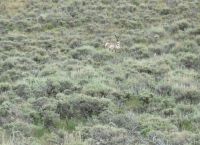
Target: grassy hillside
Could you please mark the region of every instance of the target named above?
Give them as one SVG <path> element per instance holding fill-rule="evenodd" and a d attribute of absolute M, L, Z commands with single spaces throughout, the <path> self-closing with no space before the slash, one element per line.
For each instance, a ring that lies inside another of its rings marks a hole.
<path fill-rule="evenodd" d="M 200 32 L 200 2 L 196 0 L 5 0 L 0 0 L 0 144 L 5 145 L 123 145 L 200 145 Z M 117 54 L 104 48 L 106 40 L 115 40 L 115 35 L 119 36 L 121 43 L 121 50 Z"/>

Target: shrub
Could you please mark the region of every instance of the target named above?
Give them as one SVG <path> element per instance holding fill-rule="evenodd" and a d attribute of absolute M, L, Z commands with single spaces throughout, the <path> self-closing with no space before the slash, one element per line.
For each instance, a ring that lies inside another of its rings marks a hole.
<path fill-rule="evenodd" d="M 188 131 L 182 131 L 180 132 L 175 132 L 170 134 L 169 137 L 169 143 L 173 144 L 173 145 L 188 144 L 192 144 L 190 143 L 194 144 L 192 143 L 196 144 L 195 141 L 195 134 L 192 133 Z"/>
<path fill-rule="evenodd" d="M 129 20 L 122 18 L 120 20 L 118 19 L 113 22 L 117 25 L 119 25 L 119 27 L 125 27 L 130 29 L 134 29 L 141 28 L 142 27 L 141 23 L 136 22 L 138 21 L 133 20 Z"/>
<path fill-rule="evenodd" d="M 143 103 L 140 97 L 141 96 L 130 96 L 130 98 L 128 98 L 125 102 L 125 106 L 124 107 L 129 110 L 130 109 L 134 111 L 139 111 L 143 110 Z"/>
<path fill-rule="evenodd" d="M 171 123 L 170 124 L 170 120 L 162 118 L 158 116 L 148 115 L 149 114 L 144 114 L 140 116 L 139 121 L 141 128 L 141 133 L 146 136 L 146 135 L 148 136 L 151 131 L 155 131 L 168 132 L 168 133 L 173 132 L 178 130 L 176 126 Z"/>
<path fill-rule="evenodd" d="M 192 87 L 178 87 L 174 88 L 174 92 L 176 96 L 176 98 L 175 96 L 177 102 L 182 101 L 188 101 L 193 104 L 194 103 L 199 103 L 200 99 L 199 98 L 200 91 L 195 87 L 191 86 Z"/>
<path fill-rule="evenodd" d="M 27 118 L 29 117 L 29 120 L 36 125 L 38 125 L 43 124 L 45 128 L 49 129 L 50 130 L 56 127 L 57 127 L 57 125 L 60 120 L 59 114 L 56 113 L 57 101 L 54 99 L 50 99 L 46 97 L 42 97 L 32 101 L 33 107 L 36 110 L 33 110 L 29 111 L 28 109 L 23 112 L 25 112 L 30 116 L 26 116 Z"/>
<path fill-rule="evenodd" d="M 29 85 L 31 89 L 31 91 L 35 97 L 41 97 L 46 95 L 45 81 L 48 79 L 44 78 L 34 77 L 30 77 L 26 79 L 26 81 Z"/>
<path fill-rule="evenodd" d="M 75 39 L 71 40 L 69 45 L 71 49 L 72 47 L 73 49 L 79 47 L 80 47 L 82 42 L 81 43 L 81 39 Z"/>
<path fill-rule="evenodd" d="M 200 34 L 200 30 L 199 26 L 196 27 L 192 29 L 189 29 L 188 32 L 190 34 L 195 35 L 195 36 Z"/>
<path fill-rule="evenodd" d="M 56 127 L 56 125 L 60 122 L 59 115 L 52 111 L 45 111 L 43 114 L 43 119 L 44 127 L 48 129 L 52 129 L 52 127 Z"/>
<path fill-rule="evenodd" d="M 177 46 L 179 45 L 177 44 L 176 45 L 171 51 L 173 53 L 177 54 L 182 52 L 187 53 L 197 53 L 195 54 L 199 53 L 199 51 L 198 46 L 194 40 L 185 40 L 185 41 L 180 44 L 178 44 L 181 46 Z"/>
<path fill-rule="evenodd" d="M 138 99 L 143 103 L 141 104 L 146 105 L 150 104 L 150 103 L 152 100 L 154 96 L 152 96 L 154 95 L 148 92 L 144 92 L 140 94 L 140 98 Z"/>
<path fill-rule="evenodd" d="M 108 124 L 119 127 L 119 128 L 123 128 L 127 130 L 130 133 L 132 133 L 138 130 L 140 127 L 138 123 L 138 119 L 137 115 L 136 115 L 132 112 L 127 112 L 119 113 L 119 114 L 108 110 L 106 111 L 105 111 L 99 114 L 98 117 L 99 121 L 104 124 Z"/>
<path fill-rule="evenodd" d="M 163 112 L 163 114 L 166 116 L 164 117 L 168 117 L 174 115 L 174 111 L 175 112 L 173 108 L 167 108 L 169 109 L 164 109 Z"/>
<path fill-rule="evenodd" d="M 86 127 L 82 129 L 82 133 L 83 139 L 86 139 L 90 141 L 91 143 L 91 144 L 108 145 L 115 145 L 113 144 L 121 145 L 126 144 L 127 141 L 128 143 L 128 139 L 126 130 L 119 128 L 112 127 L 108 126 L 97 125 L 90 127 Z"/>
<path fill-rule="evenodd" d="M 29 21 L 25 19 L 16 19 L 16 21 L 14 23 L 15 29 L 20 30 L 18 31 L 23 31 L 29 27 L 30 27 L 32 23 L 31 23 L 30 19 Z"/>
<path fill-rule="evenodd" d="M 87 144 L 82 140 L 83 135 L 78 131 L 79 124 L 87 127 L 85 140 L 90 140 L 91 144 L 114 145 L 123 144 L 127 145 L 140 144 L 192 144 L 193 134 L 199 144 L 200 100 L 199 82 L 200 78 L 200 61 L 199 36 L 200 32 L 199 21 L 199 0 L 100 0 L 0 0 L 0 127 L 9 133 L 16 128 L 17 134 L 23 137 L 13 138 L 4 144 L 27 145 L 46 145 L 51 144 L 68 145 Z M 114 34 L 120 36 L 121 46 L 121 51 L 115 53 L 103 48 L 104 42 L 110 38 L 116 41 Z"/>
<path fill-rule="evenodd" d="M 38 54 L 34 54 L 32 57 L 33 60 L 37 63 L 38 63 L 42 64 L 47 62 L 48 58 L 47 56 L 42 56 Z"/>
<path fill-rule="evenodd" d="M 84 47 L 80 47 L 76 49 L 75 49 L 72 51 L 71 52 L 72 57 L 75 59 L 83 60 L 87 60 L 90 59 L 95 52 L 95 48 L 90 46 L 82 46 Z"/>
<path fill-rule="evenodd" d="M 7 58 L 4 62 L 2 66 L 4 70 L 5 72 L 5 70 L 9 70 L 15 67 L 18 63 L 17 59 L 13 58 Z"/>
<path fill-rule="evenodd" d="M 178 28 L 183 31 L 189 27 L 189 22 L 186 20 L 181 20 L 177 22 L 176 21 L 176 25 L 178 25 Z"/>
<path fill-rule="evenodd" d="M 31 96 L 31 90 L 29 86 L 25 83 L 19 83 L 15 86 L 14 86 L 13 90 L 15 91 L 17 95 L 25 99 L 26 99 Z"/>
<path fill-rule="evenodd" d="M 31 104 L 32 103 L 34 108 L 42 114 L 40 115 L 45 115 L 45 112 L 48 111 L 55 111 L 56 109 L 57 103 L 58 101 L 54 98 L 42 97 L 38 97 L 38 98 L 31 100 Z"/>
<path fill-rule="evenodd" d="M 186 69 L 178 69 L 167 74 L 159 84 L 155 87 L 157 92 L 161 95 L 168 96 L 173 96 L 173 97 L 176 101 L 174 102 L 178 102 L 183 101 L 189 103 L 199 103 L 198 94 L 199 93 L 197 88 L 198 86 L 198 80 L 196 80 L 197 75 L 195 71 L 193 69 L 193 71 Z"/>
<path fill-rule="evenodd" d="M 109 93 L 110 95 L 113 89 L 108 86 L 104 83 L 99 80 L 93 79 L 95 80 L 90 80 L 92 81 L 84 86 L 82 91 L 87 95 L 89 95 L 94 97 L 98 97 L 102 98 L 100 97 L 105 97 L 109 96 Z"/>
<path fill-rule="evenodd" d="M 146 36 L 148 40 L 150 43 L 154 43 L 158 41 L 158 40 L 163 38 L 164 36 L 165 38 L 166 33 L 163 27 L 153 27 L 151 28 L 147 31 Z"/>
<path fill-rule="evenodd" d="M 29 114 L 25 116 L 35 125 L 38 125 L 42 123 L 42 114 L 36 110 L 27 111 L 26 109 L 26 114 Z"/>
<path fill-rule="evenodd" d="M 46 90 L 45 90 L 47 94 L 47 95 L 52 96 L 54 96 L 61 91 L 58 89 L 61 87 L 58 81 L 52 80 L 47 80 L 46 83 L 46 87 L 45 85 L 46 89 L 45 87 Z"/>
<path fill-rule="evenodd" d="M 152 58 L 147 61 L 139 61 L 135 64 L 135 68 L 141 73 L 145 73 L 150 75 L 154 75 L 156 79 L 163 76 L 168 72 L 170 72 L 171 69 L 174 65 L 176 61 L 175 57 L 172 55 L 166 55 L 162 57 L 160 57 Z"/>
<path fill-rule="evenodd" d="M 103 62 L 111 60 L 113 57 L 110 52 L 109 54 L 107 51 L 103 50 L 103 51 L 97 52 L 92 56 L 92 60 L 93 58 L 94 62 L 96 62 L 99 63 L 97 62 L 103 63 Z"/>
<path fill-rule="evenodd" d="M 6 92 L 12 89 L 12 88 L 11 84 L 7 83 L 0 83 L 0 93 Z"/>
<path fill-rule="evenodd" d="M 0 113 L 1 117 L 6 117 L 9 113 L 10 107 L 12 106 L 10 102 L 6 101 L 4 102 L 0 105 Z"/>
<path fill-rule="evenodd" d="M 4 101 L 8 101 L 10 99 L 8 95 L 3 93 L 0 95 L 0 106 Z"/>
<path fill-rule="evenodd" d="M 171 9 L 167 7 L 165 7 L 160 10 L 160 15 L 169 15 L 171 13 Z"/>
<path fill-rule="evenodd" d="M 0 144 L 5 145 L 23 145 L 30 144 L 31 142 L 30 140 L 32 139 L 29 138 L 27 136 L 25 140 L 25 136 L 20 133 L 16 131 L 13 131 L 12 134 L 8 134 L 5 129 L 1 132 L 3 133 L 0 132 L 1 140 L 0 139 Z"/>
<path fill-rule="evenodd" d="M 196 108 L 192 116 L 192 121 L 195 122 L 199 122 L 200 120 L 200 111 L 197 109 Z M 197 126 L 199 126 L 198 124 Z M 199 105 L 198 106 L 199 108 Z"/>
<path fill-rule="evenodd" d="M 7 34 L 9 30 L 12 30 L 13 25 L 12 27 L 13 24 L 7 19 L 2 19 L 1 17 L 0 22 L 0 27 L 5 29 L 1 29 L 0 32 L 2 34 Z M 2 3 L 0 7 L 1 10 L 0 11 L 2 10 Z"/>
<path fill-rule="evenodd" d="M 184 31 L 188 28 L 189 28 L 190 25 L 188 21 L 184 19 L 182 20 L 177 21 L 167 28 L 168 31 L 174 34 L 175 33 L 179 31 L 179 30 Z"/>
<path fill-rule="evenodd" d="M 134 13 L 132 12 L 136 11 L 137 7 L 134 5 L 126 3 L 122 3 L 121 5 L 117 7 L 117 11 L 123 12 L 127 12 L 128 13 L 129 12 Z"/>
<path fill-rule="evenodd" d="M 165 44 L 164 42 L 161 46 L 160 44 L 155 46 L 156 45 L 149 45 L 149 52 L 147 53 L 151 53 L 149 55 L 151 56 L 156 55 L 157 56 L 167 54 L 171 52 L 169 51 L 171 51 L 174 46 L 175 48 L 175 44 L 177 44 L 173 41 L 167 41 Z"/>
<path fill-rule="evenodd" d="M 123 114 L 119 114 L 112 116 L 110 121 L 114 123 L 116 125 L 118 125 L 116 126 L 120 128 L 124 128 L 126 129 L 130 132 L 136 132 L 134 131 L 138 130 L 139 126 L 136 115 L 135 115 L 131 112 L 130 112 Z"/>
<path fill-rule="evenodd" d="M 90 117 L 94 115 L 97 115 L 102 112 L 106 110 L 112 106 L 112 104 L 110 101 L 110 100 L 102 98 L 102 99 L 97 98 L 93 97 L 91 97 L 84 95 L 79 95 L 77 94 L 72 96 L 66 99 L 68 100 L 64 102 L 60 102 L 57 106 L 57 113 L 59 113 L 61 118 L 65 118 L 66 117 L 70 118 L 74 117 L 75 118 L 80 118 L 82 117 L 86 118 Z"/>
<path fill-rule="evenodd" d="M 133 57 L 138 58 L 136 59 L 148 58 L 149 56 L 148 48 L 146 46 L 142 45 L 136 45 L 132 47 L 128 50 L 130 56 L 131 55 Z"/>
<path fill-rule="evenodd" d="M 4 124 L 4 128 L 9 132 L 10 135 L 12 132 L 16 133 L 17 136 L 20 137 L 18 136 L 23 135 L 27 137 L 32 135 L 32 130 L 34 126 L 25 122 L 17 120 L 15 122 L 9 123 L 5 125 Z"/>
<path fill-rule="evenodd" d="M 172 88 L 171 84 L 165 82 L 161 82 L 156 86 L 155 90 L 159 93 L 158 94 L 162 95 L 166 95 L 170 96 L 172 93 Z"/>
<path fill-rule="evenodd" d="M 43 79 L 37 78 L 38 79 L 34 78 L 33 81 L 30 77 L 30 84 L 32 91 L 34 95 L 39 97 L 40 96 L 57 97 L 55 96 L 59 93 L 65 92 L 67 90 L 71 92 L 76 90 L 76 86 L 74 86 L 72 82 L 68 78 L 56 77 L 54 75 L 54 78 L 41 78 Z"/>
<path fill-rule="evenodd" d="M 184 13 L 188 11 L 190 7 L 189 8 L 189 4 L 185 3 L 179 3 L 176 9 L 177 12 L 179 13 L 183 13 L 186 14 Z"/>
<path fill-rule="evenodd" d="M 21 73 L 21 71 L 20 70 L 12 69 L 10 70 L 8 70 L 3 73 L 1 79 L 6 80 L 4 81 L 10 82 L 15 81 L 24 77 L 29 74 Z"/>
<path fill-rule="evenodd" d="M 89 145 L 89 143 L 88 142 L 83 140 L 82 138 L 82 134 L 78 132 L 76 132 L 71 134 L 69 133 L 65 133 L 65 138 L 64 139 L 65 145 Z"/>
<path fill-rule="evenodd" d="M 184 66 L 188 68 L 199 69 L 199 56 L 195 54 L 189 53 L 179 53 L 180 58 L 179 56 L 180 61 Z"/>
<path fill-rule="evenodd" d="M 51 65 L 49 66 L 50 65 L 46 66 L 43 70 L 41 70 L 39 75 L 43 77 L 45 76 L 54 75 L 57 71 L 58 67 L 55 65 Z"/>
<path fill-rule="evenodd" d="M 197 36 L 196 38 L 196 42 L 198 45 L 199 47 L 200 45 L 200 36 Z"/>
<path fill-rule="evenodd" d="M 195 108 L 190 105 L 180 104 L 179 103 L 176 107 L 176 113 L 183 115 L 187 115 L 192 114 L 195 110 L 193 109 Z"/>

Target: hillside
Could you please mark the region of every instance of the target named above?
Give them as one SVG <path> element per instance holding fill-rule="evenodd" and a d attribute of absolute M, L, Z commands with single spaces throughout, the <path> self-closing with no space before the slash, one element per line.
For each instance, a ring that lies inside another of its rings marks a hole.
<path fill-rule="evenodd" d="M 5 145 L 200 145 L 200 30 L 200 0 L 4 0 L 0 0 L 0 144 Z M 120 52 L 113 52 L 103 48 L 107 40 L 115 41 L 115 35 L 120 38 L 121 46 Z"/>

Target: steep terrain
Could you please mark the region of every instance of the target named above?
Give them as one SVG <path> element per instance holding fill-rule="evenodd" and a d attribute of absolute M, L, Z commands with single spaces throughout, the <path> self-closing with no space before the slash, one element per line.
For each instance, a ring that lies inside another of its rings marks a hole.
<path fill-rule="evenodd" d="M 7 145 L 127 145 L 199 145 L 200 141 L 200 42 L 200 0 L 5 0 L 0 0 L 0 144 Z M 115 53 L 103 48 L 107 40 L 115 40 L 115 34 L 119 37 L 121 44 L 120 52 Z"/>

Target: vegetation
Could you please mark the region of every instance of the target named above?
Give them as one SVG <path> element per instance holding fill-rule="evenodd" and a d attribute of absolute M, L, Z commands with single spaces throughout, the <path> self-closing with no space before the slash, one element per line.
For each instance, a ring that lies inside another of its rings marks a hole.
<path fill-rule="evenodd" d="M 89 0 L 1 0 L 0 5 L 0 144 L 7 145 L 129 145 L 199 145 L 200 141 L 200 65 L 200 2 L 195 0 Z M 119 36 L 121 44 L 121 50 L 115 53 L 104 48 L 104 43 L 109 40 L 115 41 L 115 35 Z"/>

